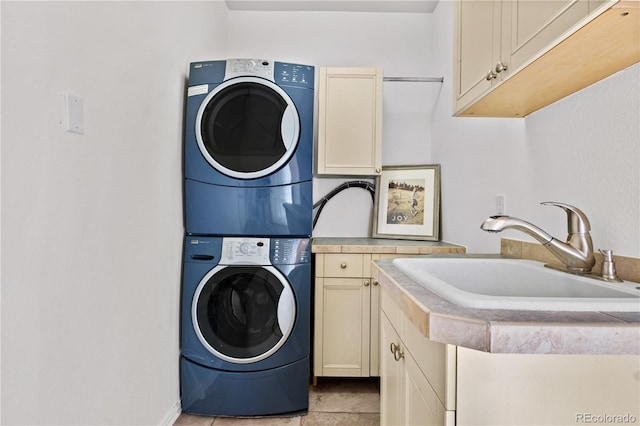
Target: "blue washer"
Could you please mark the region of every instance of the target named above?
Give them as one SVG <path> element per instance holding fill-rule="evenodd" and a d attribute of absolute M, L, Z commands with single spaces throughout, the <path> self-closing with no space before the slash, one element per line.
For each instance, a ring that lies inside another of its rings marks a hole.
<path fill-rule="evenodd" d="M 308 409 L 310 333 L 310 295 L 311 289 L 310 240 L 306 238 L 231 238 L 187 236 L 185 240 L 182 296 L 181 307 L 181 398 L 183 411 L 192 414 L 216 416 L 272 415 L 304 411 Z"/>
<path fill-rule="evenodd" d="M 194 62 L 190 65 L 185 122 L 184 162 L 186 230 L 188 234 L 200 235 L 310 236 L 312 229 L 313 125 L 315 67 L 260 59 L 230 59 L 225 61 Z"/>

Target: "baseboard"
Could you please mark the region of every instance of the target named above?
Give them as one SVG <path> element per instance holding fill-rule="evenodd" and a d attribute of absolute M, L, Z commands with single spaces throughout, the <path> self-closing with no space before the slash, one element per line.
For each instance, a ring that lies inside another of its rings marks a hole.
<path fill-rule="evenodd" d="M 178 400 L 169 410 L 164 417 L 161 423 L 162 426 L 172 426 L 175 422 L 181 413 L 182 412 L 180 400 Z"/>

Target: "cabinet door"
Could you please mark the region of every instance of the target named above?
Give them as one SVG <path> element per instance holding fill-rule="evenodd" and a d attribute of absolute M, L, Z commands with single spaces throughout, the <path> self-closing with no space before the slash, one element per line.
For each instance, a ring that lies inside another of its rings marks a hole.
<path fill-rule="evenodd" d="M 424 375 L 413 358 L 410 353 L 405 353 L 404 358 L 405 367 L 404 372 L 405 376 L 404 380 L 405 388 L 405 425 L 423 425 L 444 426 L 446 417 L 444 408 Z"/>
<path fill-rule="evenodd" d="M 502 52 L 501 56 L 503 62 L 508 63 L 509 68 L 514 71 L 548 49 L 551 43 L 574 25 L 589 14 L 589 0 L 512 0 L 503 2 L 502 20 L 503 30 Z"/>
<path fill-rule="evenodd" d="M 378 175 L 381 171 L 382 109 L 382 68 L 330 68 L 320 67 L 319 94 L 318 159 L 318 174 L 341 175 Z"/>
<path fill-rule="evenodd" d="M 380 315 L 381 321 L 380 375 L 380 395 L 381 425 L 401 425 L 405 424 L 404 413 L 405 400 L 404 371 L 404 366 L 402 360 L 396 360 L 394 353 L 391 348 L 391 344 L 398 345 L 402 345 L 398 335 L 384 313 Z"/>
<path fill-rule="evenodd" d="M 495 67 L 500 58 L 501 28 L 501 4 L 499 0 L 474 1 L 458 0 L 455 4 L 455 33 L 456 103 L 456 109 L 458 110 L 491 88 L 497 79 L 487 79 L 488 75 L 495 71 Z"/>
<path fill-rule="evenodd" d="M 369 372 L 371 377 L 376 377 L 380 375 L 380 350 L 379 352 L 380 344 L 380 287 L 376 278 L 371 278 L 370 295 L 370 370 Z"/>
<path fill-rule="evenodd" d="M 637 380 L 640 375 L 640 357 L 636 355 L 503 354 L 489 353 L 458 347 L 458 376 L 456 424 L 460 426 L 533 424 L 538 425 L 574 425 L 589 423 L 614 424 L 636 424 L 640 414 L 640 387 Z M 609 419 L 595 420 L 605 414 Z"/>
<path fill-rule="evenodd" d="M 368 279 L 358 278 L 323 278 L 321 317 L 322 325 L 321 337 L 322 343 L 321 354 L 321 373 L 315 375 L 330 376 L 369 376 L 370 292 L 370 283 Z"/>
<path fill-rule="evenodd" d="M 607 0 L 589 0 L 589 13 L 591 13 L 598 9 L 598 8 L 604 4 Z"/>
<path fill-rule="evenodd" d="M 371 305 L 370 336 L 370 375 L 375 377 L 380 375 L 380 355 L 381 333 L 381 303 L 382 291 L 379 284 L 378 278 L 379 270 L 372 266 L 372 261 L 397 256 L 394 254 L 372 254 L 369 263 L 369 270 L 371 278 L 371 297 L 370 301 Z"/>

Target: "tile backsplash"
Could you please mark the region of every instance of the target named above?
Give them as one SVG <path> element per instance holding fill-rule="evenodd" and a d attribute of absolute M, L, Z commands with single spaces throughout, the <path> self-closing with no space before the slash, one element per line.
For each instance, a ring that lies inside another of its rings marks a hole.
<path fill-rule="evenodd" d="M 515 258 L 535 260 L 557 266 L 562 266 L 558 259 L 549 252 L 545 247 L 538 243 L 502 238 L 501 241 L 501 254 Z M 618 256 L 614 254 L 614 261 L 617 273 L 620 278 L 627 281 L 640 282 L 640 259 L 636 258 L 622 256 Z M 602 263 L 602 256 L 600 252 L 595 252 L 596 262 L 592 272 L 600 272 Z"/>

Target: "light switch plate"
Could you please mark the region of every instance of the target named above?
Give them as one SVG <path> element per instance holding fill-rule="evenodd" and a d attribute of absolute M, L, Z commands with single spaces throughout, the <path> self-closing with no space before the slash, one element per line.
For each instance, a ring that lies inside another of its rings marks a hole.
<path fill-rule="evenodd" d="M 83 98 L 69 94 L 64 94 L 65 120 L 65 131 L 83 134 L 84 132 L 84 123 Z"/>
<path fill-rule="evenodd" d="M 496 214 L 498 215 L 502 215 L 506 214 L 506 195 L 502 193 L 503 194 L 497 194 L 496 197 Z"/>

